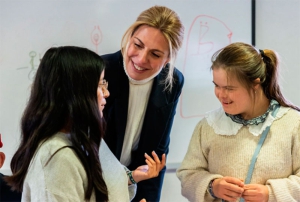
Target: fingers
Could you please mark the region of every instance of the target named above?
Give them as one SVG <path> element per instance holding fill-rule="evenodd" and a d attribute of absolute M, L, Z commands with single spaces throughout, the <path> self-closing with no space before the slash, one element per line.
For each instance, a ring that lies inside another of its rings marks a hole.
<path fill-rule="evenodd" d="M 159 170 L 160 170 L 165 166 L 166 162 L 166 156 L 164 153 L 162 156 L 162 160 L 160 160 L 158 156 L 155 152 L 156 151 L 152 151 L 152 154 L 153 158 L 151 158 L 146 152 L 145 154 L 146 162 L 149 162 L 146 164 L 150 165 L 148 163 L 152 164 L 153 166 L 154 164 L 158 165 Z"/>
<path fill-rule="evenodd" d="M 155 151 L 152 151 L 152 155 L 155 161 L 155 162 L 159 162 L 160 164 L 160 160 Z"/>
<path fill-rule="evenodd" d="M 145 161 L 149 168 L 148 173 L 152 173 L 150 174 L 154 177 L 158 176 L 160 171 L 165 167 L 166 161 L 166 155 L 164 154 L 162 155 L 162 159 L 160 160 L 158 156 L 155 152 L 156 151 L 152 151 L 151 155 L 152 153 L 153 158 L 146 153 L 145 154 Z"/>
<path fill-rule="evenodd" d="M 222 178 L 221 178 L 214 180 L 213 185 L 213 190 L 215 195 L 220 198 L 224 199 L 228 201 L 236 201 L 237 198 L 241 197 L 244 190 L 243 187 L 236 185 L 241 183 L 241 180 L 231 177 L 224 177 Z M 237 183 L 237 184 L 233 184 L 233 183 Z"/>
<path fill-rule="evenodd" d="M 156 166 L 156 164 L 154 160 L 146 153 L 144 154 L 146 155 L 144 155 L 146 159 L 145 160 L 146 163 L 150 169 L 154 167 L 152 166 Z"/>
<path fill-rule="evenodd" d="M 228 183 L 239 186 L 240 187 L 244 187 L 244 183 L 243 180 L 237 178 L 231 177 L 224 177 L 223 179 Z"/>
<path fill-rule="evenodd" d="M 245 187 L 245 191 L 243 193 L 243 198 L 247 201 L 254 201 L 252 202 L 261 201 L 268 201 L 269 197 L 269 191 L 267 186 L 259 184 L 250 184 L 243 186 Z"/>

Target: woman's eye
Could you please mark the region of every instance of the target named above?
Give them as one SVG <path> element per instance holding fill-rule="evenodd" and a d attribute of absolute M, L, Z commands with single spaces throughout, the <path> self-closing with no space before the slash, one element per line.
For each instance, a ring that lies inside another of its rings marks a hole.
<path fill-rule="evenodd" d="M 136 43 L 134 45 L 139 48 L 141 48 L 141 45 Z"/>
<path fill-rule="evenodd" d="M 159 57 L 161 56 L 154 53 L 152 53 L 154 57 L 160 58 Z"/>

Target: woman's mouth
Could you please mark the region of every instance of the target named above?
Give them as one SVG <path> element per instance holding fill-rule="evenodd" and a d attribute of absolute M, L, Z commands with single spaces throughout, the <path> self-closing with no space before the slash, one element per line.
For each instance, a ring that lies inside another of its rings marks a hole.
<path fill-rule="evenodd" d="M 134 64 L 133 63 L 134 68 L 139 71 L 143 71 L 146 70 L 146 69 L 138 66 Z"/>

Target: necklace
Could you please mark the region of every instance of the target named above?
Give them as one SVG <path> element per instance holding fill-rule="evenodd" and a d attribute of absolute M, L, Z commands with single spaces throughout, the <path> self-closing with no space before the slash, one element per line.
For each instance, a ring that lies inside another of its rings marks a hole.
<path fill-rule="evenodd" d="M 258 117 L 248 120 L 244 120 L 240 114 L 236 115 L 232 115 L 225 112 L 226 115 L 232 119 L 232 121 L 236 122 L 237 123 L 245 125 L 243 126 L 250 125 L 257 125 L 264 122 L 266 119 L 266 118 L 271 111 L 273 111 L 277 104 L 278 106 L 279 104 L 276 100 L 272 99 L 268 108 L 266 112 L 262 115 Z"/>

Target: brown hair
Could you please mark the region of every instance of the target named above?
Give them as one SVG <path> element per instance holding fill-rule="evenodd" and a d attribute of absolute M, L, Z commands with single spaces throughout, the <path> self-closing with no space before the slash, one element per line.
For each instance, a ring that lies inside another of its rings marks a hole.
<path fill-rule="evenodd" d="M 258 51 L 256 48 L 251 45 L 244 43 L 240 42 L 236 42 L 229 45 L 217 51 L 212 57 L 212 64 L 211 69 L 218 68 L 223 68 L 228 74 L 236 76 L 240 83 L 242 84 L 250 91 L 254 83 L 254 80 L 258 78 L 260 79 L 260 83 L 267 98 L 276 100 L 280 105 L 286 107 L 290 107 L 299 111 L 300 111 L 300 108 L 292 104 L 287 100 L 283 96 L 278 83 L 278 71 L 279 61 L 277 53 L 275 51 L 267 49 Z"/>

